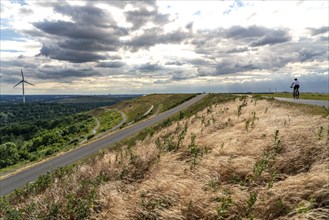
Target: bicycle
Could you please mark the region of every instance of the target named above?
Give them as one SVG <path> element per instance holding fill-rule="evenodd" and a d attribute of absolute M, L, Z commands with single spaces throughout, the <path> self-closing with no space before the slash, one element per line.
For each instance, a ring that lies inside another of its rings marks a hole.
<path fill-rule="evenodd" d="M 298 88 L 294 88 L 293 93 L 293 98 L 295 99 L 299 99 L 299 92 Z"/>

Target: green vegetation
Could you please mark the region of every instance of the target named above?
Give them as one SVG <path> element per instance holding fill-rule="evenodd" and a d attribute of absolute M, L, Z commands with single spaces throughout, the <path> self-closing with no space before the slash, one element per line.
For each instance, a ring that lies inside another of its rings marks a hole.
<path fill-rule="evenodd" d="M 313 93 L 306 93 L 300 92 L 300 94 L 299 98 L 301 99 L 318 100 L 329 100 L 329 94 Z M 277 93 L 259 94 L 254 94 L 256 95 L 270 97 L 279 97 L 288 98 L 292 98 L 292 93 L 287 93 L 287 92 L 285 93 Z"/>
<path fill-rule="evenodd" d="M 102 131 L 102 132 L 112 128 L 119 123 L 122 119 L 122 117 L 120 113 L 116 111 L 111 110 L 107 110 L 102 112 L 101 112 L 97 117 L 100 123 L 100 125 L 99 130 Z"/>
<path fill-rule="evenodd" d="M 14 165 L 19 165 L 44 158 L 44 157 L 52 155 L 57 152 L 68 149 L 68 148 L 76 145 L 87 136 L 95 125 L 95 121 L 93 120 L 92 116 L 84 114 L 74 114 L 72 115 L 51 120 L 38 120 L 31 122 L 14 123 L 0 128 L 1 137 L 0 138 L 0 170 L 4 172 L 4 169 Z"/>

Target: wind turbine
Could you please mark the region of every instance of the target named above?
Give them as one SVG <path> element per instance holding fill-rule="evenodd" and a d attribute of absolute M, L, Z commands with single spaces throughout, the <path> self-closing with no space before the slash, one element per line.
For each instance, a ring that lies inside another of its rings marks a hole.
<path fill-rule="evenodd" d="M 29 85 L 35 86 L 35 85 L 26 81 L 25 82 L 24 75 L 22 69 L 21 70 L 22 80 L 14 86 L 12 87 L 15 87 L 20 84 L 22 83 L 23 97 L 23 103 L 25 103 L 25 94 L 24 83 L 31 84 Z"/>

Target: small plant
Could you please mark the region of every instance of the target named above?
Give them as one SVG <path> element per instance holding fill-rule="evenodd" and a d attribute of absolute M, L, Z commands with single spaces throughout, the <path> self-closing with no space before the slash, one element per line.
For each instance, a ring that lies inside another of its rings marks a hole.
<path fill-rule="evenodd" d="M 257 194 L 258 196 L 257 192 L 252 192 L 249 194 L 249 198 L 247 202 L 247 216 L 249 219 L 253 219 L 253 217 L 252 213 L 253 207 L 257 200 Z"/>
<path fill-rule="evenodd" d="M 210 191 L 214 192 L 218 190 L 219 183 L 219 181 L 218 177 L 212 177 L 209 181 L 206 188 L 212 190 Z"/>
<path fill-rule="evenodd" d="M 277 217 L 285 215 L 288 213 L 289 213 L 290 210 L 288 206 L 284 203 L 282 199 L 280 197 L 280 199 L 276 201 L 275 206 L 276 210 L 275 217 Z"/>
<path fill-rule="evenodd" d="M 267 106 L 264 113 L 266 114 L 268 110 L 268 108 Z"/>
<path fill-rule="evenodd" d="M 281 142 L 281 140 L 279 138 L 279 130 L 277 130 L 275 131 L 275 135 L 274 139 L 275 137 L 273 149 L 275 154 L 280 153 L 282 149 Z"/>
<path fill-rule="evenodd" d="M 216 199 L 220 202 L 220 205 L 217 207 L 216 212 L 217 210 L 217 215 L 220 217 L 228 217 L 228 210 L 232 204 L 232 201 L 231 196 L 229 196 L 225 197 Z"/>
<path fill-rule="evenodd" d="M 249 131 L 249 126 L 252 122 L 253 123 L 252 119 L 247 119 L 245 123 L 245 127 L 246 131 Z"/>
<path fill-rule="evenodd" d="M 273 186 L 273 184 L 275 180 L 277 173 L 276 171 L 273 171 L 271 175 L 271 178 L 268 183 L 268 188 L 272 188 Z"/>
<path fill-rule="evenodd" d="M 193 134 L 191 136 L 191 142 L 188 146 L 190 156 L 191 154 L 193 158 L 191 166 L 191 169 L 195 167 L 196 166 L 196 162 L 198 157 L 201 156 L 202 153 L 200 148 L 195 142 L 196 136 L 197 135 Z"/>
<path fill-rule="evenodd" d="M 258 177 L 261 176 L 262 172 L 266 169 L 268 165 L 267 166 L 268 160 L 266 156 L 262 156 L 264 157 L 259 161 L 256 162 L 254 166 L 253 171 L 254 177 Z"/>
<path fill-rule="evenodd" d="M 323 136 L 322 133 L 324 129 L 322 126 L 321 126 L 318 133 L 318 139 L 321 140 Z"/>
<path fill-rule="evenodd" d="M 309 200 L 311 201 L 303 201 L 298 204 L 297 211 L 298 214 L 308 213 L 311 209 L 313 209 L 315 204 L 315 200 L 313 199 Z"/>

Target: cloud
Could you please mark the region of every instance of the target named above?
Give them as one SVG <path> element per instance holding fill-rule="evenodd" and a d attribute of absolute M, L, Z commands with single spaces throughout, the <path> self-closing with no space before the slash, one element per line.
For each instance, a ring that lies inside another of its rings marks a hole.
<path fill-rule="evenodd" d="M 144 64 L 138 67 L 137 70 L 143 72 L 156 72 L 163 69 L 164 68 L 160 65 L 158 64 L 154 64 L 148 63 L 146 64 Z"/>
<path fill-rule="evenodd" d="M 315 50 L 306 48 L 302 48 L 299 52 L 298 50 L 298 61 L 303 62 L 308 61 L 312 61 L 316 59 L 320 59 L 321 57 L 322 56 L 328 54 L 328 51 L 327 51 L 323 49 Z"/>
<path fill-rule="evenodd" d="M 259 70 L 263 69 L 261 67 L 256 65 L 257 64 L 249 63 L 233 62 L 226 60 L 225 60 L 221 62 L 217 64 L 216 63 L 214 75 L 221 75 L 233 73 L 238 73 L 250 71 L 255 70 Z"/>
<path fill-rule="evenodd" d="M 145 2 L 136 2 L 135 8 L 137 4 L 137 6 L 134 10 L 130 10 L 125 12 L 125 16 L 127 21 L 133 24 L 133 30 L 136 30 L 142 27 L 148 23 L 152 23 L 158 25 L 163 25 L 169 22 L 169 15 L 160 13 L 159 12 L 155 3 L 155 2 L 151 1 L 147 1 Z"/>
<path fill-rule="evenodd" d="M 108 68 L 120 68 L 124 66 L 125 64 L 124 62 L 116 61 L 112 61 L 108 62 L 102 62 L 96 65 L 97 67 Z"/>
<path fill-rule="evenodd" d="M 249 51 L 249 48 L 247 47 L 233 47 L 235 48 L 230 48 L 224 51 L 224 53 L 239 53 Z"/>
<path fill-rule="evenodd" d="M 78 78 L 92 76 L 101 76 L 101 74 L 93 69 L 89 68 L 73 69 L 75 68 L 63 68 L 56 66 L 47 65 L 42 68 L 38 70 L 40 71 L 36 74 L 39 79 L 54 79 L 59 80 L 61 81 L 66 79 L 67 78 Z"/>
<path fill-rule="evenodd" d="M 229 28 L 225 29 L 220 29 L 215 31 L 222 33 L 221 36 L 222 34 L 225 38 L 238 39 L 253 39 L 265 36 L 270 32 L 273 31 L 270 29 L 265 27 L 253 25 L 248 27 L 238 26 L 233 26 Z"/>
<path fill-rule="evenodd" d="M 287 42 L 287 41 L 291 40 L 291 38 L 286 31 L 282 30 L 273 30 L 264 36 L 251 43 L 250 46 L 254 47 L 266 45 L 270 45 Z"/>
<path fill-rule="evenodd" d="M 88 4 L 84 6 L 73 6 L 65 3 L 65 4 L 56 5 L 54 8 L 54 11 L 61 14 L 71 17 L 75 22 L 76 23 L 87 26 L 89 25 L 99 27 L 111 27 L 112 25 L 116 25 L 116 24 L 111 14 L 107 11 L 97 7 L 91 6 L 93 5 Z"/>
<path fill-rule="evenodd" d="M 107 56 L 96 54 L 98 53 L 87 52 L 83 51 L 71 50 L 58 47 L 57 46 L 43 45 L 43 46 L 40 51 L 40 55 L 41 55 L 54 59 L 58 60 L 67 61 L 74 63 L 77 63 L 92 62 L 107 59 Z"/>
<path fill-rule="evenodd" d="M 307 28 L 310 32 L 312 36 L 314 36 L 325 33 L 329 32 L 329 26 L 322 26 L 324 27 L 316 28 Z"/>
<path fill-rule="evenodd" d="M 166 65 L 170 65 L 181 66 L 186 64 L 186 62 L 184 61 L 175 60 L 172 60 L 168 61 L 164 64 Z"/>
<path fill-rule="evenodd" d="M 168 44 L 172 43 L 174 44 L 178 44 L 187 39 L 190 35 L 189 33 L 179 30 L 174 31 L 169 33 L 163 33 L 163 30 L 160 28 L 153 28 L 145 30 L 143 34 L 134 38 L 129 41 L 126 41 L 124 44 L 133 51 L 135 52 L 139 50 L 140 49 L 147 49 L 157 44 Z"/>

